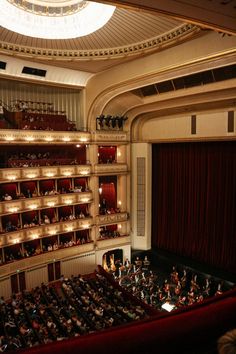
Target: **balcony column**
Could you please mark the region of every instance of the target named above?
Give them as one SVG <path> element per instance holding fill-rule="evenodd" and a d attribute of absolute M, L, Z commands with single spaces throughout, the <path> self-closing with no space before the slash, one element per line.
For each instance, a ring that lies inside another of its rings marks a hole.
<path fill-rule="evenodd" d="M 127 176 L 125 175 L 123 176 L 118 176 L 117 183 L 117 207 L 121 209 L 119 210 L 122 212 L 127 211 L 127 200 L 129 197 L 129 195 L 127 193 Z"/>

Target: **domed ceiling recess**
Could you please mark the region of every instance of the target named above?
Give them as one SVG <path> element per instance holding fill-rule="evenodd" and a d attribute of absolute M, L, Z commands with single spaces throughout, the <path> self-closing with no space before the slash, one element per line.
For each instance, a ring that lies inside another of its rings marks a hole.
<path fill-rule="evenodd" d="M 1 9 L 0 18 L 0 53 L 22 57 L 38 62 L 74 69 L 92 72 L 97 72 L 138 56 L 162 49 L 188 39 L 200 33 L 200 28 L 189 23 L 184 23 L 179 20 L 153 13 L 116 7 L 94 2 L 78 0 L 0 0 Z"/>

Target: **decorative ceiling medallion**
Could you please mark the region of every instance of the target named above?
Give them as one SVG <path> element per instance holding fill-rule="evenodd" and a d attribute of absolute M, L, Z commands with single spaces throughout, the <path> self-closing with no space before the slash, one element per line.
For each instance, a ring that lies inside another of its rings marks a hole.
<path fill-rule="evenodd" d="M 1 9 L 0 16 L 0 22 L 1 26 L 15 32 L 23 35 L 37 38 L 52 39 L 63 39 L 76 38 L 87 35 L 96 31 L 105 25 L 114 13 L 115 7 L 113 6 L 92 2 L 79 0 L 75 1 L 71 0 L 66 1 L 54 0 L 49 1 L 43 0 L 34 1 L 12 0 L 0 0 L 0 5 Z"/>
<path fill-rule="evenodd" d="M 64 16 L 73 14 L 84 9 L 88 5 L 89 1 L 79 0 L 50 0 L 52 1 L 44 0 L 34 0 L 36 1 L 28 0 L 6 0 L 11 4 L 24 11 L 35 14 L 43 16 Z"/>

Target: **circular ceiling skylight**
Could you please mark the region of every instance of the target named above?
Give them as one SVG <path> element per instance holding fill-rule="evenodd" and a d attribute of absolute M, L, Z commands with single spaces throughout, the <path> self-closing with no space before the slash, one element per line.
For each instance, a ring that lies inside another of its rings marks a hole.
<path fill-rule="evenodd" d="M 75 38 L 87 35 L 94 32 L 104 26 L 109 20 L 113 14 L 115 7 L 98 3 L 80 0 L 25 0 L 0 0 L 0 5 L 1 9 L 0 16 L 0 25 L 10 30 L 27 36 L 48 39 L 64 39 Z"/>

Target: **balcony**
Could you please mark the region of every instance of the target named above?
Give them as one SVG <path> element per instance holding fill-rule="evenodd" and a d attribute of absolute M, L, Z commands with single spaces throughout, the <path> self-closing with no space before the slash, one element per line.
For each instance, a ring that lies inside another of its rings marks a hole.
<path fill-rule="evenodd" d="M 54 207 L 58 207 L 64 205 L 74 205 L 78 204 L 91 203 L 93 198 L 92 191 L 88 192 L 80 192 L 76 193 L 60 194 L 51 196 L 47 196 L 31 198 L 22 199 L 9 201 L 5 201 L 0 203 L 0 215 L 4 215 L 14 213 L 24 212 L 26 211 L 37 210 Z"/>
<path fill-rule="evenodd" d="M 63 233 L 91 228 L 93 225 L 93 217 L 87 217 L 82 219 L 77 219 L 70 221 L 58 222 L 50 224 L 31 227 L 17 230 L 17 231 L 5 233 L 0 234 L 0 247 L 9 246 L 18 243 L 29 241 L 47 236 L 51 236 Z"/>
<path fill-rule="evenodd" d="M 77 176 L 75 177 L 83 176 L 87 176 L 91 174 L 91 165 L 75 165 L 71 166 L 71 165 L 66 166 L 62 165 L 60 166 L 50 166 L 38 167 L 16 168 L 12 168 L 0 169 L 0 182 L 2 183 L 12 181 L 10 182 L 21 180 L 43 179 L 48 178 L 53 178 L 70 177 Z"/>
<path fill-rule="evenodd" d="M 12 273 L 16 273 L 19 269 L 22 270 L 32 269 L 41 265 L 45 265 L 50 262 L 66 259 L 77 256 L 81 254 L 89 252 L 94 251 L 94 242 L 90 242 L 82 245 L 77 245 L 72 247 L 59 249 L 54 251 L 46 252 L 33 256 L 34 257 L 25 258 L 1 265 L 1 277 L 8 276 Z"/>
<path fill-rule="evenodd" d="M 117 174 L 121 173 L 123 174 L 128 172 L 128 168 L 127 164 L 123 163 L 108 163 L 106 164 L 95 164 L 94 167 L 94 173 L 100 175 L 104 175 Z"/>
<path fill-rule="evenodd" d="M 76 144 L 89 142 L 91 138 L 91 134 L 89 132 L 71 131 L 51 131 L 41 130 L 43 131 L 37 130 L 20 130 L 22 129 L 17 130 L 1 129 L 0 132 L 0 143 L 6 143 L 15 145 L 16 144 L 35 144 L 64 143 Z"/>
<path fill-rule="evenodd" d="M 126 212 L 123 212 L 119 213 L 109 214 L 101 215 L 97 215 L 96 218 L 96 225 L 100 225 L 113 224 L 123 222 L 128 220 L 128 213 Z"/>

